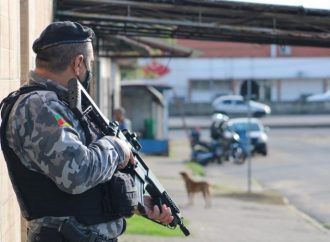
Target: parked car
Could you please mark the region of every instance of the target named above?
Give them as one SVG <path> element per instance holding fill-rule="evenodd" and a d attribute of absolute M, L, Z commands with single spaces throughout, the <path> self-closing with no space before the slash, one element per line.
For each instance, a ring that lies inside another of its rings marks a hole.
<path fill-rule="evenodd" d="M 262 122 L 259 119 L 255 118 L 233 118 L 228 121 L 228 127 L 235 132 L 239 134 L 241 139 L 245 139 L 250 138 L 252 147 L 252 152 L 262 153 L 265 157 L 266 156 L 268 152 L 267 144 L 268 140 L 268 136 L 266 132 L 267 131 L 264 126 Z"/>
<path fill-rule="evenodd" d="M 330 101 L 330 90 L 326 91 L 325 93 L 315 94 L 308 96 L 306 99 L 307 102 L 315 102 Z"/>
<path fill-rule="evenodd" d="M 231 116 L 232 115 L 242 115 L 246 116 L 248 112 L 249 106 L 251 111 L 251 112 L 254 117 L 261 117 L 265 115 L 271 114 L 271 110 L 269 106 L 265 104 L 258 102 L 250 100 L 249 102 L 245 100 L 242 96 L 238 95 L 224 95 L 226 96 L 221 96 L 215 99 L 212 103 L 212 105 L 214 112 L 216 112 L 224 114 Z"/>

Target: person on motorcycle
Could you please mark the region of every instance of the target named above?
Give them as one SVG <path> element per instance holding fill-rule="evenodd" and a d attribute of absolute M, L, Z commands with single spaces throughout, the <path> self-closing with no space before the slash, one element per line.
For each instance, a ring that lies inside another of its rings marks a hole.
<path fill-rule="evenodd" d="M 212 118 L 212 121 L 210 129 L 210 134 L 212 139 L 214 140 L 223 139 L 224 137 L 224 133 L 226 129 L 228 120 L 229 120 L 229 117 L 223 114 L 219 113 L 218 114 L 214 114 Z"/>
<path fill-rule="evenodd" d="M 229 117 L 223 114 L 219 113 L 213 115 L 210 130 L 210 134 L 212 139 L 218 141 L 224 152 L 223 154 L 224 154 L 223 158 L 224 160 L 228 160 L 229 159 L 229 155 L 228 153 L 231 140 L 231 139 L 226 136 L 226 130 L 227 132 L 229 131 L 227 125 L 227 123 L 229 119 Z"/>

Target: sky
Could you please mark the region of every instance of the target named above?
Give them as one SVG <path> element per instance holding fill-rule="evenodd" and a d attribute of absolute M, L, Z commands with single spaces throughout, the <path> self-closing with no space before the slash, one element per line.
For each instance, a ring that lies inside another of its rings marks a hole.
<path fill-rule="evenodd" d="M 262 3 L 271 4 L 289 5 L 298 6 L 302 6 L 306 8 L 310 8 L 323 9 L 330 10 L 330 0 L 235 0 L 233 1 L 250 2 Z"/>

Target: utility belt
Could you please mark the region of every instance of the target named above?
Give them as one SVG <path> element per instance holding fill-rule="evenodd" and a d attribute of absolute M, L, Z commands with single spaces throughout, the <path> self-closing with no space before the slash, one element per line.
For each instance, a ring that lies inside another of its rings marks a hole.
<path fill-rule="evenodd" d="M 101 235 L 95 232 L 91 231 L 87 232 L 83 231 L 70 221 L 66 220 L 58 226 L 42 226 L 39 233 L 28 233 L 28 242 L 117 242 L 118 238 L 108 239 Z"/>

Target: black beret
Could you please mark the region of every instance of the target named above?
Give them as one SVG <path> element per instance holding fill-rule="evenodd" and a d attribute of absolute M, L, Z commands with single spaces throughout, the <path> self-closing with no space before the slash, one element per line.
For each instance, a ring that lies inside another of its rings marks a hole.
<path fill-rule="evenodd" d="M 37 53 L 41 50 L 51 47 L 63 44 L 67 44 L 78 43 L 89 42 L 93 40 L 94 34 L 93 30 L 90 28 L 82 25 L 76 22 L 66 21 L 61 22 L 55 22 L 50 24 L 46 28 L 41 34 L 39 38 L 34 41 L 32 48 L 35 53 Z"/>

